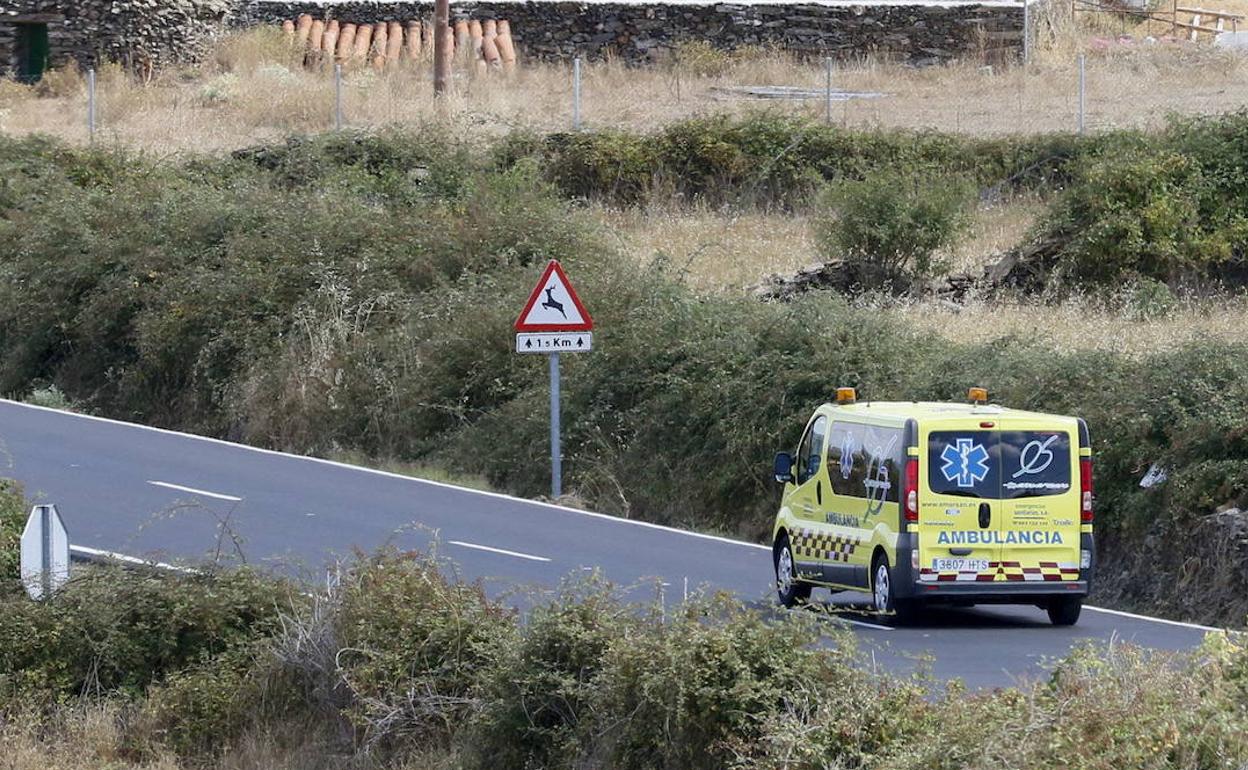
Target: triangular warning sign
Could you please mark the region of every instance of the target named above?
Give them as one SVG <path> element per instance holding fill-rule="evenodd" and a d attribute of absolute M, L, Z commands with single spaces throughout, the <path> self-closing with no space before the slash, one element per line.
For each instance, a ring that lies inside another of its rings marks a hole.
<path fill-rule="evenodd" d="M 569 282 L 557 260 L 551 260 L 527 301 L 514 326 L 516 332 L 568 332 L 591 331 L 593 327 L 592 319 Z"/>

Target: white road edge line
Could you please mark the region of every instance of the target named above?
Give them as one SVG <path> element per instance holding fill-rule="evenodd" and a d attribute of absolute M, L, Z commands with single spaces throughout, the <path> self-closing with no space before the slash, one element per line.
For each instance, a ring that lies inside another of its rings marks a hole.
<path fill-rule="evenodd" d="M 836 615 L 832 615 L 833 618 L 845 623 L 877 630 L 890 631 L 895 631 L 893 627 L 884 625 L 871 623 L 852 619 Z"/>
<path fill-rule="evenodd" d="M 234 502 L 241 502 L 243 498 L 235 496 L 203 490 L 186 486 L 161 481 L 149 480 L 148 484 L 197 495 Z"/>
<path fill-rule="evenodd" d="M 1186 622 L 1148 616 L 1124 611 L 1104 608 L 1084 604 L 1084 609 L 1109 614 L 1135 619 L 1188 628 L 1202 630 L 1208 632 L 1223 632 L 1227 629 Z"/>
<path fill-rule="evenodd" d="M 551 562 L 550 558 L 539 556 L 498 548 L 455 540 L 451 540 L 447 543 L 454 545 L 476 550 L 510 556 L 523 559 L 542 562 Z"/>
<path fill-rule="evenodd" d="M 88 556 L 102 558 L 129 564 L 151 567 L 191 574 L 198 574 L 198 570 L 166 563 L 144 559 L 112 551 L 97 549 L 89 547 L 71 544 L 69 547 L 71 552 L 76 552 Z"/>
<path fill-rule="evenodd" d="M 81 414 L 0 398 L 0 403 L 87 420 L 196 440 L 264 454 L 312 462 L 334 467 L 448 489 L 470 494 L 501 499 L 562 512 L 596 518 L 728 544 L 771 551 L 769 546 L 737 540 L 730 538 L 685 530 L 672 527 L 560 506 L 552 503 L 530 500 L 500 493 L 472 489 L 447 483 L 416 478 L 395 473 L 318 458 L 266 449 L 188 433 L 138 424 L 92 415 Z M 1140 620 L 1210 631 L 1221 631 L 1222 629 L 1085 605 L 1086 609 L 1129 617 Z"/>
<path fill-rule="evenodd" d="M 742 541 L 726 537 L 685 530 L 667 526 L 562 506 L 551 503 L 526 499 L 496 492 L 477 490 L 442 482 L 422 479 L 386 471 L 324 459 L 266 449 L 178 431 L 133 423 L 92 415 L 81 414 L 0 398 L 0 403 L 86 420 L 206 442 L 241 450 L 311 462 L 338 468 L 453 490 L 464 493 L 500 499 L 575 515 L 580 515 L 707 540 L 770 551 L 770 546 Z"/>

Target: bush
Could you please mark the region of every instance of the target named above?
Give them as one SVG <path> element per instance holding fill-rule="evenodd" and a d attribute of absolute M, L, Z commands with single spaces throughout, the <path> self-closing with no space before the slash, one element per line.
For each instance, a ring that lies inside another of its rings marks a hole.
<path fill-rule="evenodd" d="M 1248 758 L 1248 648 L 1238 636 L 1211 634 L 1201 649 L 1184 654 L 1147 652 L 1118 641 L 1106 647 L 1085 646 L 1055 665 L 1047 681 L 970 694 L 957 684 L 871 673 L 848 631 L 828 625 L 818 612 L 771 614 L 725 596 L 696 596 L 680 605 L 628 604 L 616 589 L 597 578 L 571 579 L 518 622 L 483 598 L 479 587 L 444 578 L 430 557 L 383 551 L 346 567 L 341 582 L 272 621 L 224 636 L 218 614 L 174 606 L 185 635 L 224 642 L 160 662 L 146 687 L 88 688 L 85 697 L 32 715 L 28 699 L 7 701 L 0 739 L 43 758 L 90 712 L 108 721 L 107 728 L 74 734 L 69 753 L 119 766 L 165 764 L 172 749 L 194 768 L 284 756 L 308 740 L 320 762 L 362 768 L 458 767 L 624 768 L 686 770 L 732 767 L 772 769 L 1016 767 L 1025 770 L 1089 767 L 1237 768 Z M 172 580 L 107 570 L 94 575 L 96 598 L 113 600 L 114 619 L 141 619 L 168 599 Z M 0 618 L 4 655 L 36 617 L 62 625 L 66 637 L 103 631 L 94 621 L 80 628 L 49 604 L 24 603 L 29 613 L 7 604 Z M 138 648 L 153 637 L 152 623 L 138 622 L 106 633 L 115 643 L 98 647 L 104 676 L 117 663 L 154 666 L 149 655 L 117 655 L 125 636 Z M 247 570 L 221 573 L 196 587 L 211 595 L 264 581 Z M 27 678 L 72 670 L 79 656 L 48 657 L 18 672 Z M 281 594 L 287 586 L 270 581 L 260 593 Z M 43 634 L 39 642 L 68 649 L 55 635 Z M 5 688 L 14 683 L 12 667 L 0 669 Z"/>
<path fill-rule="evenodd" d="M 487 600 L 480 585 L 446 579 L 435 560 L 383 552 L 357 565 L 346 578 L 332 622 L 340 652 L 337 657 L 338 673 L 352 700 L 347 713 L 368 745 L 393 743 L 401 739 L 434 742 L 447 741 L 470 712 L 479 680 L 510 641 L 511 622 L 507 611 Z"/>
<path fill-rule="evenodd" d="M 20 578 L 20 538 L 25 525 L 28 512 L 20 486 L 12 480 L 0 478 L 0 597 L 12 593 L 20 593 L 18 582 Z"/>
<path fill-rule="evenodd" d="M 0 709 L 24 702 L 39 704 L 63 702 L 84 694 L 140 694 L 154 682 L 252 639 L 271 633 L 279 611 L 299 599 L 290 586 L 247 570 L 198 575 L 124 570 L 117 568 L 94 568 L 72 579 L 48 602 L 32 602 L 23 594 L 0 597 Z"/>
<path fill-rule="evenodd" d="M 600 200 L 625 206 L 672 199 L 712 206 L 727 205 L 810 210 L 820 187 L 828 182 L 860 179 L 881 171 L 964 178 L 999 193 L 1022 190 L 1047 191 L 1069 182 L 1069 169 L 1086 156 L 1099 154 L 1104 148 L 1133 143 L 1134 135 L 1111 135 L 1089 139 L 1066 135 L 984 140 L 927 132 L 847 130 L 812 120 L 757 111 L 741 117 L 716 115 L 675 122 L 649 135 L 611 130 L 539 137 L 523 131 L 511 135 L 494 147 L 493 162 L 504 167 L 526 158 L 537 158 L 543 173 L 565 196 Z"/>
<path fill-rule="evenodd" d="M 1243 111 L 1206 119 L 1177 119 L 1162 135 L 1146 138 L 1126 137 L 1072 163 L 1070 186 L 1052 206 L 1036 235 L 1044 244 L 1045 267 L 1053 271 L 1059 287 L 1067 291 L 1093 285 L 1113 285 L 1144 279 L 1164 283 L 1173 289 L 1248 285 L 1248 208 L 1244 203 L 1248 188 L 1243 181 L 1245 164 L 1243 142 L 1248 133 L 1248 112 Z"/>
<path fill-rule="evenodd" d="M 967 185 L 959 180 L 947 178 L 922 178 L 903 173 L 878 173 L 860 181 L 845 181 L 829 186 L 821 197 L 821 210 L 813 225 L 822 257 L 828 260 L 841 258 L 853 266 L 858 284 L 867 289 L 908 290 L 944 267 L 936 262 L 936 252 L 950 245 L 969 223 L 968 210 L 971 194 Z"/>

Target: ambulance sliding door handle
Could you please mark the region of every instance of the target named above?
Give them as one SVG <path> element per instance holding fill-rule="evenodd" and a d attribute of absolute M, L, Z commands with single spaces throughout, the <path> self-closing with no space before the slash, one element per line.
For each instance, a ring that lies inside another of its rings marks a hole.
<path fill-rule="evenodd" d="M 991 508 L 989 503 L 985 502 L 981 502 L 978 512 L 978 522 L 980 528 L 986 528 L 990 526 L 991 522 Z"/>

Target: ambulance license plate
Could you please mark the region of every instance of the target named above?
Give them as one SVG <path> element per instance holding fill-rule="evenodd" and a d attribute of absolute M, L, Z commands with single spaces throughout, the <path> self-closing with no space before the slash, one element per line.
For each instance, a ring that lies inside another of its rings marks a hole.
<path fill-rule="evenodd" d="M 933 558 L 933 570 L 937 572 L 982 572 L 989 570 L 989 561 L 985 559 L 955 558 Z"/>

